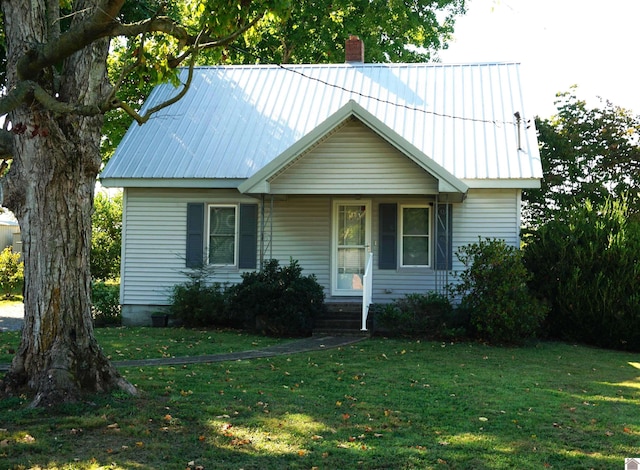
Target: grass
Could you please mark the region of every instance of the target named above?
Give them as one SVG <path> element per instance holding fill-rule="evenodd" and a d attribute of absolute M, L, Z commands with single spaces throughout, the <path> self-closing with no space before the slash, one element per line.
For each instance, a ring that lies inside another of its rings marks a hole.
<path fill-rule="evenodd" d="M 344 348 L 289 356 L 193 366 L 124 368 L 121 372 L 142 391 L 136 398 L 117 393 L 93 397 L 82 403 L 43 410 L 28 409 L 26 396 L 0 401 L 0 462 L 7 469 L 165 469 L 202 467 L 206 469 L 352 469 L 446 469 L 544 469 L 623 468 L 625 457 L 639 456 L 640 422 L 637 417 L 640 400 L 640 366 L 637 355 L 556 343 L 543 343 L 525 348 L 495 348 L 473 343 L 444 343 L 383 339 L 372 339 Z M 119 344 L 103 346 L 139 357 L 133 330 L 109 337 Z M 148 329 L 140 333 L 155 351 L 167 342 L 165 329 Z M 202 332 L 182 330 L 185 339 Z"/>
<path fill-rule="evenodd" d="M 95 332 L 98 341 L 109 358 L 114 361 L 136 359 L 192 356 L 234 352 L 265 347 L 280 343 L 285 340 L 249 334 L 232 330 L 221 330 L 169 328 L 123 327 L 97 328 Z M 20 339 L 19 332 L 5 332 L 0 334 L 0 363 L 10 363 L 13 357 L 12 351 L 17 350 Z"/>

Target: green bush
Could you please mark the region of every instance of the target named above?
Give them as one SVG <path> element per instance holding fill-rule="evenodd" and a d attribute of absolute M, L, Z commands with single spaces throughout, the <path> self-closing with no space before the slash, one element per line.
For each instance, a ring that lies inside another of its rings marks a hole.
<path fill-rule="evenodd" d="M 242 325 L 241 319 L 235 319 L 227 315 L 227 311 L 225 307 L 226 299 L 224 286 L 219 283 L 213 283 L 208 280 L 212 274 L 210 267 L 205 266 L 185 272 L 189 280 L 174 286 L 171 293 L 168 313 L 173 316 L 175 320 L 187 327 L 217 326 L 226 327 L 237 327 Z"/>
<path fill-rule="evenodd" d="M 90 261 L 92 278 L 99 280 L 117 279 L 120 275 L 121 256 L 122 216 L 123 201 L 121 193 L 112 198 L 102 193 L 97 193 L 94 200 L 94 211 L 92 215 L 92 232 Z"/>
<path fill-rule="evenodd" d="M 397 335 L 420 336 L 438 337 L 449 336 L 454 333 L 458 335 L 463 335 L 462 325 L 457 323 L 457 319 L 450 301 L 446 295 L 433 292 L 426 294 L 409 294 L 388 304 L 371 304 L 369 313 L 373 316 L 376 330 L 380 330 L 386 334 Z"/>
<path fill-rule="evenodd" d="M 120 325 L 122 320 L 121 313 L 121 307 L 119 301 L 119 293 L 120 287 L 119 283 L 95 281 L 92 285 L 92 310 L 95 326 L 107 326 Z"/>
<path fill-rule="evenodd" d="M 459 248 L 456 256 L 468 268 L 459 275 L 460 283 L 451 286 L 453 294 L 460 296 L 460 308 L 469 313 L 470 324 L 480 338 L 494 343 L 520 343 L 536 335 L 548 310 L 545 304 L 532 295 L 527 285 L 532 276 L 526 269 L 522 260 L 522 252 L 516 248 L 508 245 L 504 240 L 488 239 Z"/>
<path fill-rule="evenodd" d="M 17 253 L 13 253 L 12 247 L 6 247 L 0 254 L 0 291 L 4 299 L 11 299 L 18 295 L 22 292 L 22 288 L 24 284 L 24 263 L 20 261 L 21 254 Z"/>
<path fill-rule="evenodd" d="M 597 207 L 588 202 L 573 208 L 565 217 L 547 222 L 532 233 L 525 248 L 524 262 L 534 276 L 530 283 L 532 289 L 540 296 L 547 299 L 551 309 L 545 325 L 545 333 L 552 338 L 588 343 L 595 346 L 634 350 L 640 350 L 640 222 L 635 218 L 631 217 L 625 199 L 608 201 Z"/>
<path fill-rule="evenodd" d="M 323 288 L 317 281 L 314 275 L 302 276 L 302 270 L 297 261 L 291 260 L 289 266 L 281 267 L 277 260 L 268 260 L 261 271 L 251 272 L 242 274 L 242 282 L 229 288 L 227 292 L 229 310 L 244 317 L 246 326 L 256 329 L 264 334 L 280 336 L 297 336 L 311 334 L 314 318 L 324 311 L 324 297 Z"/>

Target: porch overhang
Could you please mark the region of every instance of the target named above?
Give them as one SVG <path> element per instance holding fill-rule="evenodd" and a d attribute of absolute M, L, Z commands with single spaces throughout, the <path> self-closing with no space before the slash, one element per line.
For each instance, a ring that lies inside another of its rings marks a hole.
<path fill-rule="evenodd" d="M 351 100 L 336 112 L 257 172 L 238 186 L 238 190 L 242 193 L 250 195 L 265 194 L 272 194 L 271 182 L 299 160 L 303 158 L 314 148 L 343 125 L 348 120 L 355 118 L 417 165 L 424 171 L 437 180 L 438 195 L 444 196 L 452 202 L 460 202 L 465 198 L 469 187 L 462 181 L 432 159 L 360 105 Z"/>

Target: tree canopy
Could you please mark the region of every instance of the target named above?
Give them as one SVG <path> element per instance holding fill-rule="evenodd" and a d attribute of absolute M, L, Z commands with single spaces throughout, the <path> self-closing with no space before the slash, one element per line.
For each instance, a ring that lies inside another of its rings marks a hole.
<path fill-rule="evenodd" d="M 540 189 L 526 189 L 523 195 L 523 218 L 528 225 L 537 225 L 564 215 L 571 207 L 584 205 L 587 199 L 595 205 L 601 205 L 610 197 L 618 198 L 625 194 L 632 213 L 640 213 L 640 117 L 630 111 L 602 99 L 599 106 L 589 107 L 586 102 L 577 97 L 577 90 L 574 86 L 567 92 L 559 94 L 556 104 L 558 113 L 548 119 L 536 118 L 543 170 L 543 177 Z"/>

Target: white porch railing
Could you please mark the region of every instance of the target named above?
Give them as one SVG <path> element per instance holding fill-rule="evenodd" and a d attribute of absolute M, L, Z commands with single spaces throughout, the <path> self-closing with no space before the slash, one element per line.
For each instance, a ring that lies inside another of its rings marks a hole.
<path fill-rule="evenodd" d="M 362 324 L 361 331 L 368 331 L 366 326 L 369 308 L 372 302 L 372 277 L 373 257 L 373 253 L 369 251 L 365 267 L 365 272 L 363 278 L 363 294 L 362 317 Z"/>

